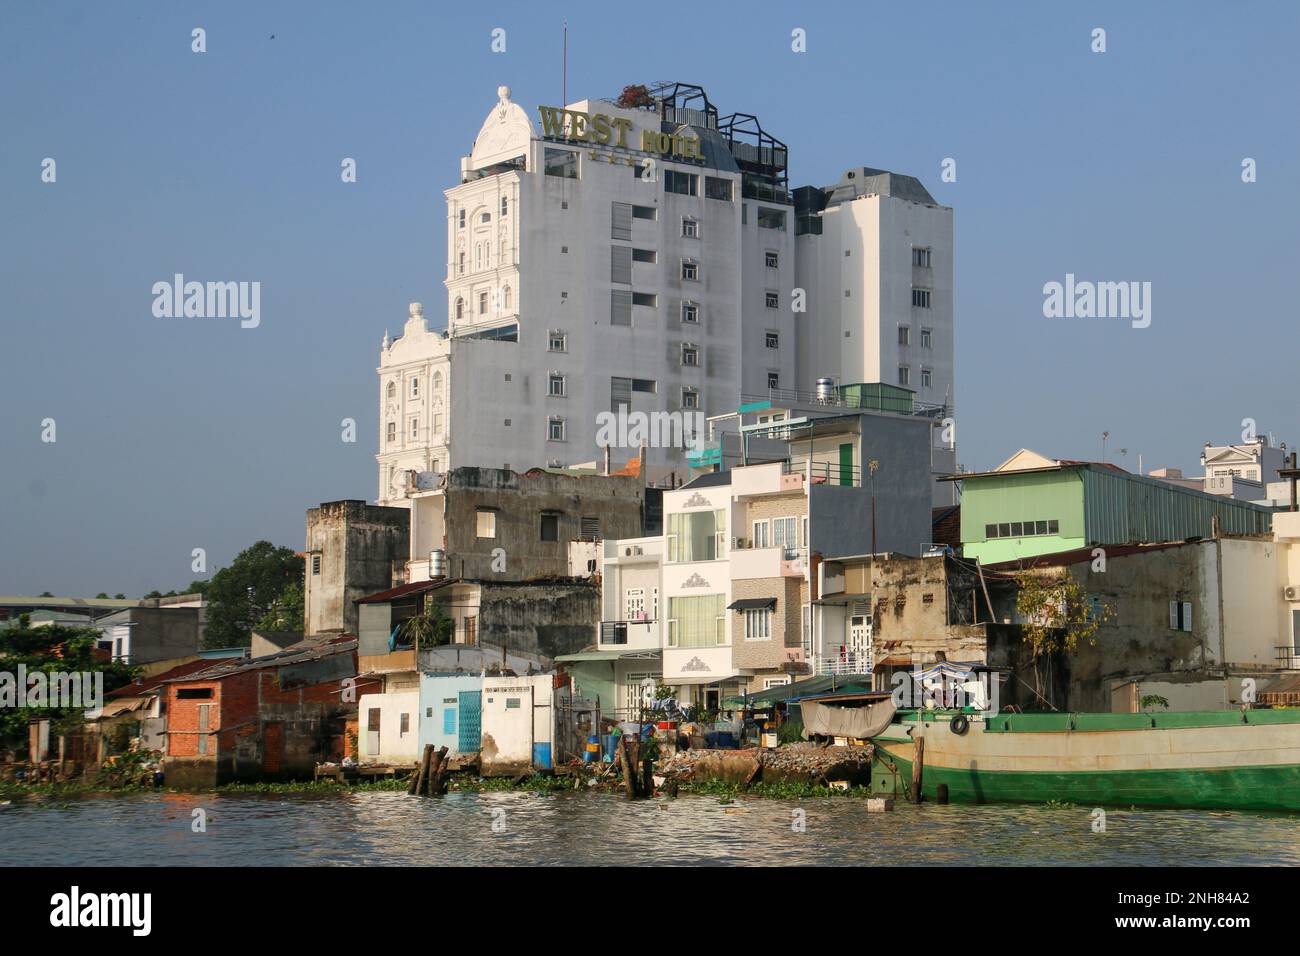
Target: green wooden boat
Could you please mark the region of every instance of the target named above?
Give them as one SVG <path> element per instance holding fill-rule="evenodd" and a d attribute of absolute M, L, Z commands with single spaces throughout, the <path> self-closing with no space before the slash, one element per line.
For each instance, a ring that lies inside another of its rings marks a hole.
<path fill-rule="evenodd" d="M 1156 714 L 1021 713 L 991 715 L 954 711 L 899 711 L 886 729 L 872 739 L 875 749 L 871 786 L 876 793 L 909 796 L 917 741 L 924 738 L 921 791 L 925 799 L 934 800 L 943 784 L 953 802 L 1068 802 L 1072 804 L 1300 812 L 1300 710 L 1175 712 Z"/>

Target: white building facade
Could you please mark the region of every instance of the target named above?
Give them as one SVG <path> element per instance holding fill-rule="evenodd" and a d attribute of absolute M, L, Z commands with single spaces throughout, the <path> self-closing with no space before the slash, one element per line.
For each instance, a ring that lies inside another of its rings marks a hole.
<path fill-rule="evenodd" d="M 460 183 L 447 190 L 446 324 L 431 329 L 417 303 L 397 339 L 384 338 L 380 360 L 379 503 L 400 504 L 408 471 L 440 471 L 463 465 L 514 469 L 599 462 L 608 448 L 616 467 L 645 453 L 642 475 L 652 480 L 689 473 L 684 451 L 706 416 L 734 412 L 743 401 L 791 392 L 814 393 L 818 378 L 833 378 L 836 385 L 907 380 L 920 402 L 952 404 L 952 219 L 914 179 L 871 170 L 830 190 L 806 190 L 800 223 L 787 181 L 788 150 L 747 113 L 722 116 L 699 87 L 663 83 L 628 107 L 594 99 L 538 110 L 536 124 L 504 87 L 462 165 Z"/>

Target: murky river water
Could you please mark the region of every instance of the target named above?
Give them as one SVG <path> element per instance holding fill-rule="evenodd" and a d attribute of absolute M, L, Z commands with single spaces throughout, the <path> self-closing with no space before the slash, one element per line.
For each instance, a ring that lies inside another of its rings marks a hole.
<path fill-rule="evenodd" d="M 1090 808 L 905 805 L 885 814 L 867 814 L 865 800 L 841 797 L 797 801 L 749 799 L 724 807 L 717 798 L 688 796 L 631 803 L 608 794 L 454 793 L 435 800 L 391 792 L 353 792 L 334 795 L 148 794 L 33 803 L 16 801 L 0 808 L 0 865 L 204 865 L 525 864 L 868 864 L 909 865 L 980 864 L 1149 865 L 1300 864 L 1300 817 L 1173 811 L 1106 811 L 1106 832 L 1094 832 Z M 195 807 L 206 811 L 206 833 L 192 832 Z"/>

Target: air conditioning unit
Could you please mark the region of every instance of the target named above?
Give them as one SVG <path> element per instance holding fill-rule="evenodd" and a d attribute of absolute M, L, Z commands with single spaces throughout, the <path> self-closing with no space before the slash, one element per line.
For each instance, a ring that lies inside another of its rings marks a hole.
<path fill-rule="evenodd" d="M 1300 602 L 1300 586 L 1292 585 L 1284 586 L 1283 593 L 1284 600 L 1291 602 Z"/>

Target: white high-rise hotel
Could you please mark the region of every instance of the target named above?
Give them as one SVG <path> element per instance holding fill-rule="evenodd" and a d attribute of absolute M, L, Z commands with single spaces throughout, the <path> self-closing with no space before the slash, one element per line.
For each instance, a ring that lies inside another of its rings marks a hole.
<path fill-rule="evenodd" d="M 953 409 L 953 216 L 912 177 L 857 166 L 832 187 L 788 189 L 788 150 L 747 113 L 721 116 L 700 87 L 666 83 L 629 108 L 598 99 L 538 109 L 536 126 L 504 86 L 461 167 L 459 184 L 447 190 L 446 329 L 430 329 L 417 303 L 398 338 L 383 341 L 380 360 L 379 503 L 400 504 L 407 470 L 438 471 L 464 465 L 514 468 L 601 461 L 601 412 L 733 413 L 740 403 L 769 397 L 788 404 L 810 399 L 820 378 L 842 385 L 879 382 L 913 389 L 917 404 L 944 406 L 936 420 Z M 649 447 L 647 473 L 687 472 L 682 447 Z M 610 450 L 616 467 L 639 454 L 637 440 Z"/>

